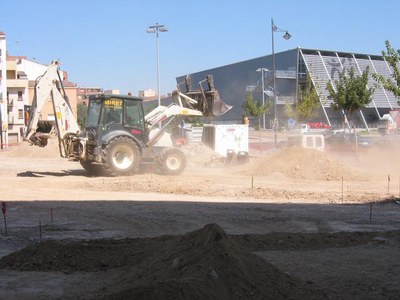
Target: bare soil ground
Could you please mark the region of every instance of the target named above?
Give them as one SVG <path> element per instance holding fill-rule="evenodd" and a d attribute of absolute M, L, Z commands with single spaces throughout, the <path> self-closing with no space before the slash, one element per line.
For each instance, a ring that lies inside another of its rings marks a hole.
<path fill-rule="evenodd" d="M 0 199 L 8 202 L 7 221 L 9 236 L 0 236 L 0 298 L 11 299 L 285 299 L 397 299 L 400 292 L 400 206 L 397 202 L 400 191 L 400 176 L 398 152 L 395 148 L 370 149 L 367 153 L 326 153 L 298 148 L 289 148 L 269 153 L 258 153 L 245 164 L 223 167 L 215 153 L 203 145 L 186 146 L 184 150 L 188 157 L 188 167 L 181 176 L 162 176 L 151 170 L 130 177 L 89 177 L 79 164 L 58 157 L 57 146 L 52 144 L 45 148 L 36 148 L 23 144 L 13 150 L 0 152 Z"/>

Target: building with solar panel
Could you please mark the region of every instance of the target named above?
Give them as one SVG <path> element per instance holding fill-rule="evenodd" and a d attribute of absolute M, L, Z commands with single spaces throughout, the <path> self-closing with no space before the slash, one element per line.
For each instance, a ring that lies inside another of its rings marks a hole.
<path fill-rule="evenodd" d="M 243 110 L 242 106 L 248 93 L 252 93 L 254 100 L 263 103 L 271 102 L 271 110 L 263 117 L 264 128 L 270 128 L 275 117 L 281 125 L 287 124 L 288 118 L 285 114 L 285 107 L 287 103 L 292 104 L 298 101 L 298 87 L 305 84 L 307 73 L 309 73 L 318 94 L 321 105 L 319 115 L 314 121 L 324 122 L 334 127 L 342 127 L 346 117 L 356 126 L 365 128 L 374 127 L 382 116 L 392 110 L 398 109 L 397 99 L 392 93 L 387 91 L 372 78 L 373 73 L 381 74 L 386 78 L 391 77 L 392 70 L 382 56 L 376 55 L 350 53 L 331 51 L 298 48 L 275 54 L 275 85 L 273 73 L 273 55 L 270 55 L 190 74 L 193 90 L 208 74 L 213 75 L 215 86 L 218 90 L 222 100 L 233 107 L 229 112 L 218 118 L 217 122 L 240 122 L 243 115 Z M 361 75 L 369 66 L 369 76 L 368 87 L 375 88 L 372 100 L 366 107 L 350 116 L 341 111 L 335 111 L 331 106 L 332 100 L 328 99 L 327 83 L 339 80 L 339 75 L 343 69 L 349 70 L 353 68 L 356 76 Z M 184 82 L 186 76 L 177 77 L 178 84 Z"/>

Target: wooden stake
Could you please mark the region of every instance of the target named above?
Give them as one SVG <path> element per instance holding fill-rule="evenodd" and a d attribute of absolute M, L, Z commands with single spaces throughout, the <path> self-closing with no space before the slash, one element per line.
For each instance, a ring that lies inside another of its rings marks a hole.
<path fill-rule="evenodd" d="M 254 178 L 252 175 L 251 182 L 251 188 L 255 187 L 254 186 Z"/>
<path fill-rule="evenodd" d="M 39 220 L 39 234 L 40 242 L 42 239 L 42 227 L 41 220 Z"/>
<path fill-rule="evenodd" d="M 370 203 L 370 223 L 372 220 L 372 203 Z"/>
<path fill-rule="evenodd" d="M 344 180 L 342 175 L 342 205 L 344 201 Z"/>
<path fill-rule="evenodd" d="M 5 235 L 8 236 L 8 232 L 6 218 L 7 206 L 7 202 L 3 201 L 4 202 L 1 202 L 3 217 L 4 217 L 5 231 Z"/>
<path fill-rule="evenodd" d="M 4 214 L 3 213 L 5 228 L 5 236 L 8 236 L 8 232 L 6 219 L 6 215 Z"/>
<path fill-rule="evenodd" d="M 388 174 L 387 181 L 388 182 L 387 185 L 387 193 L 389 196 L 390 192 L 390 174 Z"/>

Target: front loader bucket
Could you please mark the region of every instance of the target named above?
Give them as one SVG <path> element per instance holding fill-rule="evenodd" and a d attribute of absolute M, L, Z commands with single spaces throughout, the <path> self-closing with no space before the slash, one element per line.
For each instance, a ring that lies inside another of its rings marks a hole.
<path fill-rule="evenodd" d="M 204 107 L 203 114 L 206 116 L 218 116 L 222 115 L 231 109 L 232 107 L 223 102 L 220 97 L 218 90 L 215 89 L 214 84 L 213 75 L 207 75 L 206 79 L 200 82 L 200 88 L 205 102 Z M 202 84 L 205 80 L 207 82 L 207 90 L 204 90 Z"/>
<path fill-rule="evenodd" d="M 187 76 L 185 80 L 185 84 L 186 90 L 185 95 L 195 101 L 189 101 L 189 106 L 198 110 L 202 112 L 204 117 L 220 116 L 224 114 L 229 111 L 232 107 L 221 100 L 219 93 L 214 87 L 213 76 L 209 74 L 206 79 L 199 82 L 200 88 L 198 91 L 191 90 L 191 77 Z M 206 89 L 202 86 L 204 82 L 208 83 Z"/>
<path fill-rule="evenodd" d="M 222 101 L 217 90 L 214 90 L 206 92 L 206 98 L 205 96 L 207 103 L 205 110 L 204 108 L 203 114 L 206 116 L 220 116 L 224 114 L 232 108 L 233 107 L 229 105 Z"/>

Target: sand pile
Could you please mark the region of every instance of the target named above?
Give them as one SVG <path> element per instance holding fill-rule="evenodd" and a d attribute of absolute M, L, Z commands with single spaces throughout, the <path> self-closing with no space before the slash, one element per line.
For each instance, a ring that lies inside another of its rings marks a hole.
<path fill-rule="evenodd" d="M 288 299 L 326 299 L 325 294 L 315 286 L 291 277 L 243 247 L 230 237 L 216 224 L 210 224 L 185 236 L 113 241 L 108 240 L 77 242 L 70 244 L 50 241 L 29 247 L 0 259 L 0 268 L 46 270 L 69 270 L 73 267 L 77 270 L 91 271 L 106 270 L 120 270 L 120 275 L 107 277 L 108 281 L 99 291 L 92 292 L 88 295 L 79 295 L 84 298 L 127 299 Z"/>
<path fill-rule="evenodd" d="M 191 144 L 185 145 L 180 148 L 185 154 L 187 161 L 189 165 L 200 166 L 212 166 L 224 163 L 221 155 L 217 153 L 212 149 L 202 143 L 197 144 Z"/>
<path fill-rule="evenodd" d="M 313 149 L 308 149 L 301 147 L 287 147 L 272 154 L 255 160 L 246 171 L 247 174 L 252 175 L 267 176 L 274 175 L 278 176 L 283 175 L 292 178 L 316 180 L 340 180 L 342 177 L 347 180 L 358 180 L 363 179 L 362 175 L 350 167 L 330 157 L 324 152 Z"/>
<path fill-rule="evenodd" d="M 48 144 L 44 147 L 39 147 L 34 145 L 30 145 L 29 143 L 24 141 L 14 148 L 7 152 L 7 156 L 14 157 L 21 157 L 44 158 L 51 158 L 60 157 L 58 145 L 58 139 L 49 139 Z"/>
<path fill-rule="evenodd" d="M 313 289 L 302 281 L 292 278 L 227 237 L 224 231 L 217 224 L 209 224 L 203 228 L 184 236 L 174 243 L 171 248 L 149 265 L 139 280 L 134 282 L 133 287 L 112 295 L 117 299 L 262 299 L 324 299 L 324 293 Z"/>

